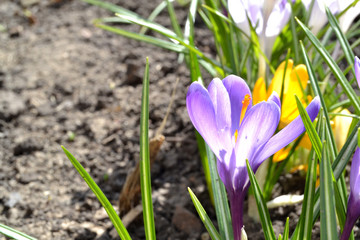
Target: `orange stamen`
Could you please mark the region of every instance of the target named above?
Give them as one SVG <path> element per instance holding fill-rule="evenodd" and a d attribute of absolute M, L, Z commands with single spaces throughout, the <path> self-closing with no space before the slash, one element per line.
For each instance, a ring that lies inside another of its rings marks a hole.
<path fill-rule="evenodd" d="M 248 105 L 250 104 L 251 98 L 249 94 L 246 94 L 243 101 L 242 102 L 242 108 L 240 118 L 239 127 L 245 115 Z"/>
<path fill-rule="evenodd" d="M 247 94 L 244 96 L 244 100 L 242 102 L 242 108 L 240 118 L 239 127 L 244 117 L 248 106 L 249 106 L 251 99 L 251 98 L 249 94 Z M 238 135 L 238 130 L 236 130 L 234 134 L 235 140 L 236 143 Z"/>

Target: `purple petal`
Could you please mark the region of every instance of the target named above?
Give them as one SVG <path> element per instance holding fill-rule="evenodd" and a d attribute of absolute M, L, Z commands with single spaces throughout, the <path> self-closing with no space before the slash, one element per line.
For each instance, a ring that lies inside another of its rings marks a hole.
<path fill-rule="evenodd" d="M 359 89 L 360 87 L 360 60 L 356 55 L 355 57 L 355 61 L 354 65 L 355 71 L 355 76 L 358 83 Z"/>
<path fill-rule="evenodd" d="M 223 83 L 227 91 L 230 98 L 231 108 L 231 119 L 232 123 L 231 132 L 232 136 L 235 132 L 235 131 L 239 129 L 240 122 L 240 118 L 242 107 L 242 102 L 244 99 L 245 95 L 247 95 L 251 96 L 251 92 L 248 86 L 245 81 L 241 78 L 237 76 L 233 75 L 230 75 L 223 79 Z M 248 107 L 248 111 L 251 107 L 251 102 Z"/>
<path fill-rule="evenodd" d="M 289 19 L 291 11 L 291 7 L 289 3 L 285 0 L 282 0 L 277 2 L 268 18 L 265 32 L 265 36 L 267 37 L 271 37 L 278 36 L 284 27 L 287 23 Z"/>
<path fill-rule="evenodd" d="M 217 159 L 217 168 L 219 175 L 220 179 L 221 179 L 225 186 L 228 191 L 233 191 L 232 178 L 232 169 L 234 169 L 235 168 L 236 158 L 235 154 L 234 149 L 233 149 L 228 162 L 226 163 L 220 159 Z"/>
<path fill-rule="evenodd" d="M 300 116 L 295 119 L 283 129 L 275 135 L 267 142 L 262 150 L 258 152 L 255 160 L 255 169 L 266 159 L 281 149 L 286 146 L 294 140 L 305 131 L 305 127 Z M 321 105 L 319 97 L 315 97 L 311 103 L 307 106 L 306 110 L 312 122 L 316 117 L 320 109 Z"/>
<path fill-rule="evenodd" d="M 355 194 L 355 196 L 358 196 L 360 192 L 360 185 L 358 185 L 360 182 L 360 151 L 359 147 L 357 147 L 354 154 L 351 166 L 350 175 L 350 188 L 353 194 Z"/>
<path fill-rule="evenodd" d="M 275 91 L 273 91 L 273 92 L 269 98 L 268 97 L 268 101 L 272 101 L 276 103 L 279 107 L 281 110 L 281 103 L 278 93 Z"/>
<path fill-rule="evenodd" d="M 208 87 L 208 91 L 214 107 L 215 112 L 215 116 L 217 125 L 217 129 L 221 131 L 221 132 L 228 131 L 229 128 L 230 130 L 231 124 L 231 108 L 230 101 L 228 93 L 221 80 L 217 78 L 216 78 L 211 81 L 211 82 Z"/>
<path fill-rule="evenodd" d="M 245 165 L 245 161 L 247 158 L 252 166 L 253 158 L 257 150 L 265 144 L 271 137 L 274 133 L 278 125 L 280 117 L 280 109 L 277 104 L 272 101 L 258 103 L 248 111 L 248 115 L 244 119 L 240 127 L 236 144 L 235 148 L 235 152 L 237 157 L 237 162 L 236 167 L 242 167 Z"/>
<path fill-rule="evenodd" d="M 209 95 L 208 91 L 198 82 L 193 82 L 190 86 L 187 94 L 186 101 L 187 108 L 190 119 L 196 129 L 204 139 L 214 153 L 218 158 L 220 157 L 219 152 L 220 147 L 220 143 L 217 132 L 217 128 L 215 114 L 215 110 L 212 102 Z"/>

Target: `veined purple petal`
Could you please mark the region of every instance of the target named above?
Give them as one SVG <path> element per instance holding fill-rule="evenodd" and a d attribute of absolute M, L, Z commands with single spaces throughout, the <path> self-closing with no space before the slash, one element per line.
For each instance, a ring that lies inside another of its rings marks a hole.
<path fill-rule="evenodd" d="M 256 33 L 259 35 L 263 32 L 264 24 L 264 18 L 262 8 L 262 1 L 258 0 L 249 0 L 243 2 L 247 2 L 248 7 L 247 8 L 247 15 L 252 25 L 255 29 Z"/>
<path fill-rule="evenodd" d="M 351 166 L 350 175 L 350 187 L 352 194 L 354 194 L 357 199 L 358 197 L 360 201 L 360 184 L 359 186 L 360 180 L 360 151 L 359 147 L 357 147 L 354 154 Z"/>
<path fill-rule="evenodd" d="M 272 101 L 276 103 L 279 107 L 281 110 L 281 103 L 278 93 L 275 91 L 273 91 L 273 92 L 269 98 L 268 97 L 268 101 Z"/>
<path fill-rule="evenodd" d="M 200 83 L 195 82 L 190 85 L 187 95 L 186 100 L 187 109 L 190 119 L 196 129 L 210 147 L 214 153 L 218 158 L 220 157 L 219 152 L 221 148 L 219 138 L 217 132 L 218 132 L 215 115 L 215 110 L 212 102 L 208 92 Z"/>
<path fill-rule="evenodd" d="M 360 60 L 356 55 L 355 57 L 355 61 L 354 65 L 355 71 L 355 76 L 358 83 L 359 89 L 360 87 Z"/>
<path fill-rule="evenodd" d="M 246 159 L 248 159 L 251 165 L 254 155 L 258 149 L 268 141 L 274 133 L 279 123 L 280 117 L 280 108 L 276 103 L 272 101 L 266 102 L 261 102 L 255 105 L 249 110 L 242 123 L 240 127 L 237 140 L 235 147 L 235 153 L 237 157 L 237 162 L 236 167 L 243 167 Z"/>
<path fill-rule="evenodd" d="M 281 0 L 277 2 L 268 18 L 265 32 L 265 36 L 267 37 L 271 37 L 278 36 L 287 23 L 289 19 L 291 11 L 291 7 L 289 3 L 285 0 Z"/>
<path fill-rule="evenodd" d="M 250 32 L 249 19 L 251 24 L 255 29 L 258 35 L 263 31 L 263 23 L 264 21 L 262 11 L 262 6 L 263 2 L 260 0 L 228 0 L 228 8 L 231 15 L 238 27 L 243 31 L 249 36 Z"/>
<path fill-rule="evenodd" d="M 289 124 L 283 129 L 275 135 L 267 142 L 262 150 L 255 155 L 255 161 L 254 166 L 255 170 L 259 165 L 260 166 L 262 162 L 275 153 L 293 141 L 305 131 L 304 125 L 300 116 L 298 116 Z M 316 117 L 320 109 L 321 105 L 319 97 L 315 97 L 306 109 L 307 112 L 312 122 Z"/>
<path fill-rule="evenodd" d="M 232 169 L 234 169 L 235 168 L 236 158 L 234 150 L 234 148 L 228 158 L 229 159 L 227 162 L 222 159 L 217 159 L 217 168 L 219 176 L 228 191 L 235 191 L 233 190 L 232 179 Z"/>
<path fill-rule="evenodd" d="M 220 131 L 229 131 L 226 129 L 230 129 L 231 125 L 231 108 L 229 96 L 227 91 L 222 82 L 219 78 L 214 78 L 211 82 L 208 87 L 208 91 L 214 107 L 215 112 L 215 116 L 217 125 L 217 129 Z"/>
<path fill-rule="evenodd" d="M 235 132 L 235 131 L 239 129 L 240 123 L 240 118 L 242 107 L 243 106 L 242 102 L 247 94 L 251 97 L 251 92 L 248 86 L 245 81 L 241 78 L 237 76 L 233 75 L 230 75 L 223 79 L 223 83 L 227 91 L 230 98 L 231 108 L 231 122 L 232 120 L 231 132 L 232 136 Z M 251 107 L 251 101 L 247 109 L 249 110 Z"/>

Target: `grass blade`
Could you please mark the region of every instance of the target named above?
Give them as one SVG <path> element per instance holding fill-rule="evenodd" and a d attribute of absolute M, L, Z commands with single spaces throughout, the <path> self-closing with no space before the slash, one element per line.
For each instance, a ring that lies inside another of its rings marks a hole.
<path fill-rule="evenodd" d="M 300 222 L 299 239 L 306 239 L 310 240 L 313 226 L 312 222 L 313 212 L 313 208 L 315 201 L 315 193 L 317 174 L 316 172 L 317 168 L 317 159 L 314 151 L 311 151 L 308 165 L 308 169 L 306 177 L 304 196 L 304 200 L 302 206 L 301 218 Z"/>
<path fill-rule="evenodd" d="M 306 130 L 309 136 L 309 138 L 316 153 L 320 160 L 321 158 L 321 153 L 322 145 L 319 137 L 314 126 L 313 125 L 310 118 L 305 109 L 301 103 L 301 102 L 297 96 L 295 96 L 298 109 L 302 120 Z"/>
<path fill-rule="evenodd" d="M 342 174 L 347 164 L 351 158 L 357 145 L 357 130 L 360 126 L 360 121 L 359 121 L 349 136 L 346 142 L 336 158 L 332 165 L 332 168 L 335 180 L 338 180 Z M 315 195 L 316 202 L 314 206 L 313 222 L 314 224 L 319 215 L 320 209 L 319 189 L 318 188 Z"/>
<path fill-rule="evenodd" d="M 330 11 L 328 7 L 324 7 L 326 8 L 326 13 L 331 27 L 335 33 L 339 41 L 344 53 L 346 58 L 349 65 L 352 66 L 354 65 L 354 57 L 355 57 L 348 41 L 339 26 L 338 22 L 334 16 Z M 355 72 L 354 67 L 352 67 L 352 71 L 355 77 Z"/>
<path fill-rule="evenodd" d="M 299 19 L 295 18 L 309 39 L 332 71 L 334 75 L 338 81 L 341 85 L 343 89 L 352 103 L 355 109 L 358 114 L 360 113 L 360 100 L 358 99 L 356 94 L 354 90 L 349 83 L 342 72 L 342 71 L 336 63 L 331 57 L 327 50 L 325 48 L 313 34 Z"/>
<path fill-rule="evenodd" d="M 283 238 L 283 240 L 288 240 L 289 238 L 289 217 L 287 217 L 284 229 Z"/>
<path fill-rule="evenodd" d="M 95 26 L 108 31 L 111 32 L 121 35 L 125 37 L 144 42 L 149 43 L 156 46 L 176 52 L 181 53 L 185 53 L 187 49 L 183 46 L 179 45 L 175 43 L 160 39 L 153 37 L 132 32 L 107 25 L 101 23 L 102 21 L 101 19 L 94 22 Z"/>
<path fill-rule="evenodd" d="M 194 205 L 200 217 L 210 236 L 212 240 L 221 240 L 220 236 L 213 224 L 211 220 L 204 209 L 200 202 L 196 196 L 188 186 L 188 190 L 189 192 Z"/>
<path fill-rule="evenodd" d="M 26 234 L 12 228 L 8 226 L 1 224 L 0 225 L 0 233 L 12 239 L 21 240 L 36 240 L 36 238 L 34 238 Z"/>
<path fill-rule="evenodd" d="M 257 181 L 248 161 L 247 159 L 246 161 L 247 165 L 247 169 L 249 176 L 249 177 L 251 184 L 251 188 L 255 197 L 261 222 L 262 227 L 264 234 L 266 240 L 275 240 L 276 238 L 272 225 L 270 217 L 269 212 L 266 206 L 266 203 L 262 195 L 260 186 L 258 185 Z"/>
<path fill-rule="evenodd" d="M 148 19 L 148 21 L 154 21 L 157 16 L 168 6 L 169 2 L 168 1 L 164 1 L 160 3 L 152 12 L 149 16 Z M 140 29 L 139 33 L 141 34 L 145 34 L 147 32 L 147 28 L 145 27 L 144 27 Z"/>
<path fill-rule="evenodd" d="M 67 149 L 63 146 L 61 146 L 68 158 L 79 173 L 94 193 L 106 211 L 121 239 L 126 240 L 132 239 L 131 238 L 122 222 L 111 204 L 99 187 L 83 167 Z"/>
<path fill-rule="evenodd" d="M 210 148 L 206 145 L 207 154 L 208 158 L 211 178 L 212 184 L 212 188 L 214 196 L 215 209 L 220 232 L 221 236 L 221 239 L 228 240 L 233 239 L 233 233 L 231 217 L 230 211 L 228 203 L 227 195 L 225 187 L 223 183 L 219 177 L 217 170 L 215 155 L 211 152 Z"/>
<path fill-rule="evenodd" d="M 333 175 L 330 163 L 330 159 L 328 149 L 325 140 L 323 144 L 322 154 L 322 158 L 320 162 L 320 222 L 321 226 L 320 227 L 320 238 L 328 240 L 334 240 L 338 239 L 337 234 L 337 230 L 335 210 L 334 188 L 333 183 Z"/>
<path fill-rule="evenodd" d="M 143 82 L 142 99 L 141 113 L 140 124 L 140 174 L 141 190 L 143 210 L 144 225 L 146 237 L 146 239 L 156 239 L 154 219 L 152 198 L 151 193 L 151 179 L 149 145 L 148 125 L 149 119 L 149 61 L 146 57 L 146 65 Z"/>

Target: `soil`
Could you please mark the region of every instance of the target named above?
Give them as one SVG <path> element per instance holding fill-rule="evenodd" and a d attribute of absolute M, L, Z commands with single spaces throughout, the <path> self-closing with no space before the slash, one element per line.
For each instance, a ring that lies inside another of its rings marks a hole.
<path fill-rule="evenodd" d="M 92 26 L 93 19 L 111 15 L 107 11 L 77 0 L 1 0 L 0 5 L 0 116 L 0 222 L 40 239 L 118 239 L 117 234 L 101 205 L 59 147 L 63 144 L 84 166 L 116 208 L 120 192 L 127 176 L 139 159 L 139 130 L 142 81 L 146 56 L 150 61 L 150 135 L 154 135 L 164 118 L 176 80 L 179 79 L 174 101 L 163 133 L 166 139 L 152 168 L 152 185 L 156 227 L 158 239 L 210 239 L 197 215 L 186 188 L 191 187 L 215 223 L 216 218 L 208 194 L 196 145 L 195 135 L 185 107 L 186 90 L 190 83 L 189 71 L 183 63 L 178 64 L 178 56 L 174 53 L 116 35 Z M 270 212 L 276 233 L 281 234 L 287 215 L 294 228 L 301 206 L 279 208 Z M 160 1 L 117 1 L 111 1 L 147 17 Z M 211 35 L 203 24 L 199 23 L 196 31 L 199 47 L 210 55 L 214 48 Z M 133 239 L 145 239 L 141 213 L 127 228 Z M 260 225 L 245 215 L 245 224 L 249 239 L 263 239 Z M 180 21 L 185 20 L 187 7 L 176 5 L 177 15 Z M 275 191 L 278 195 L 283 191 L 282 184 L 287 185 L 292 175 L 283 177 Z M 161 24 L 170 27 L 170 23 L 165 13 L 156 18 Z M 289 188 L 300 193 L 303 188 L 303 181 L 294 181 L 296 186 Z M 138 31 L 136 26 L 122 25 L 126 29 Z M 210 76 L 205 74 L 206 82 L 211 81 Z"/>

